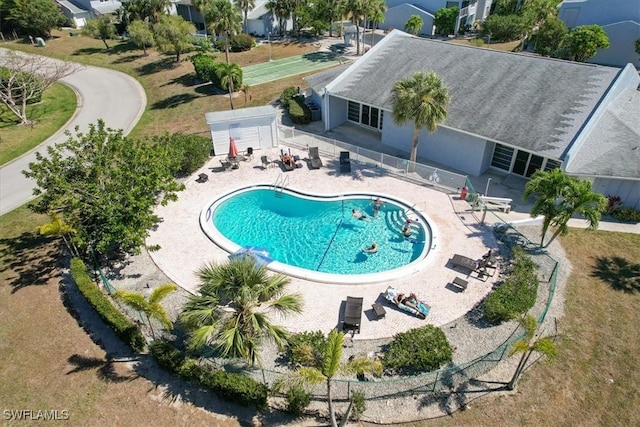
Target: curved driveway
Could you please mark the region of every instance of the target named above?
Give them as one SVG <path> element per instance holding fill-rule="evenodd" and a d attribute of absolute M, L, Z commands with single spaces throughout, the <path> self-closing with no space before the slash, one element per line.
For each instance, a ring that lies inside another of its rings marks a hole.
<path fill-rule="evenodd" d="M 78 106 L 74 115 L 66 125 L 55 134 L 33 150 L 0 168 L 0 216 L 22 205 L 33 198 L 32 190 L 35 186 L 35 182 L 25 177 L 22 173 L 35 158 L 35 151 L 45 152 L 45 147 L 65 140 L 64 130 L 73 131 L 77 125 L 83 132 L 87 130 L 90 123 L 94 123 L 99 119 L 103 119 L 107 127 L 118 129 L 123 129 L 126 135 L 131 131 L 140 118 L 146 106 L 146 95 L 140 83 L 135 79 L 123 73 L 109 69 L 87 66 L 82 66 L 78 71 L 64 78 L 60 82 L 69 86 L 76 92 L 78 99 Z M 1 58 L 4 49 L 0 49 Z"/>

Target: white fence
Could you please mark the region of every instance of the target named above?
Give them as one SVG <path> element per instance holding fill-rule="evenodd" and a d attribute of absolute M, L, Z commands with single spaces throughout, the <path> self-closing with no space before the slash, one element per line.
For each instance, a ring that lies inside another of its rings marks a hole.
<path fill-rule="evenodd" d="M 278 127 L 280 140 L 298 148 L 307 150 L 309 146 L 317 147 L 322 155 L 333 157 L 338 160 L 341 151 L 348 151 L 351 161 L 370 166 L 381 168 L 391 174 L 401 178 L 432 186 L 450 192 L 459 192 L 462 187 L 466 185 L 467 176 L 440 169 L 364 148 L 344 142 L 309 133 L 290 127 L 279 125 Z"/>

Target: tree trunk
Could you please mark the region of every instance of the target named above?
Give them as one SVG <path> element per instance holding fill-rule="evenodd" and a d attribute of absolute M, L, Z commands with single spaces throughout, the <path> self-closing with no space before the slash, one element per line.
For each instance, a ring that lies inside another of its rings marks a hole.
<path fill-rule="evenodd" d="M 226 63 L 228 64 L 230 63 L 229 52 L 229 37 L 228 33 L 225 33 L 225 53 Z"/>
<path fill-rule="evenodd" d="M 357 21 L 357 19 L 355 23 L 356 25 L 356 33 L 357 55 L 360 55 L 360 43 L 359 30 L 359 26 Z"/>
<path fill-rule="evenodd" d="M 107 50 L 109 50 L 109 45 L 108 45 L 106 40 L 104 37 L 102 40 L 105 45 Z"/>
<path fill-rule="evenodd" d="M 414 130 L 412 141 L 412 145 L 410 157 L 410 161 L 415 163 L 417 159 L 417 150 L 419 137 L 421 130 L 420 128 L 415 127 Z M 414 166 L 410 166 L 410 170 L 412 171 L 415 169 Z"/>
<path fill-rule="evenodd" d="M 517 381 L 521 374 L 529 358 L 533 351 L 534 350 L 530 350 L 523 353 L 516 369 L 512 378 L 508 384 L 507 387 L 508 390 L 514 390 L 517 384 Z"/>
<path fill-rule="evenodd" d="M 155 340 L 156 339 L 154 330 L 152 326 L 151 320 L 149 315 L 145 313 L 146 319 L 147 317 L 148 324 L 150 328 L 153 340 Z"/>
<path fill-rule="evenodd" d="M 350 400 L 346 412 L 344 413 L 340 423 L 339 427 L 345 427 L 349 419 L 353 406 L 353 400 Z"/>
<path fill-rule="evenodd" d="M 232 77 L 229 77 L 229 82 L 228 86 L 229 94 L 230 104 L 232 111 L 234 108 L 234 107 L 232 99 L 234 89 L 233 88 L 233 81 Z"/>
<path fill-rule="evenodd" d="M 337 423 L 334 412 L 332 399 L 331 392 L 331 383 L 330 379 L 327 379 L 327 393 L 328 407 L 330 419 L 332 427 L 337 427 Z"/>

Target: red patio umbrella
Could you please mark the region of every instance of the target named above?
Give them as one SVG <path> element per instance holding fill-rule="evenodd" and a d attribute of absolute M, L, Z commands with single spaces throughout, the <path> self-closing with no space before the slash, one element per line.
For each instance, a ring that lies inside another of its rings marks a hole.
<path fill-rule="evenodd" d="M 233 158 L 238 156 L 238 150 L 235 141 L 231 136 L 229 141 L 230 143 L 228 157 Z"/>

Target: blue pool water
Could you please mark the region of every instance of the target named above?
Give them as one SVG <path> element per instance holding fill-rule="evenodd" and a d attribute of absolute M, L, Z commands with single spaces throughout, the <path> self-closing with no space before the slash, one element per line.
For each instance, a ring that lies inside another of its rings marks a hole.
<path fill-rule="evenodd" d="M 431 238 L 428 225 L 418 222 L 412 224 L 413 232 L 411 239 L 405 239 L 401 232 L 407 218 L 406 212 L 410 207 L 386 200 L 377 218 L 369 220 L 359 220 L 351 217 L 352 209 L 357 209 L 371 218 L 373 214 L 372 195 L 361 196 L 312 198 L 292 193 L 282 192 L 278 193 L 272 188 L 254 188 L 231 196 L 216 206 L 209 218 L 213 225 L 224 237 L 240 246 L 256 246 L 266 248 L 273 260 L 304 269 L 321 272 L 345 275 L 376 273 L 403 267 L 420 257 Z M 361 249 L 376 241 L 380 249 L 374 254 L 366 254 Z"/>

